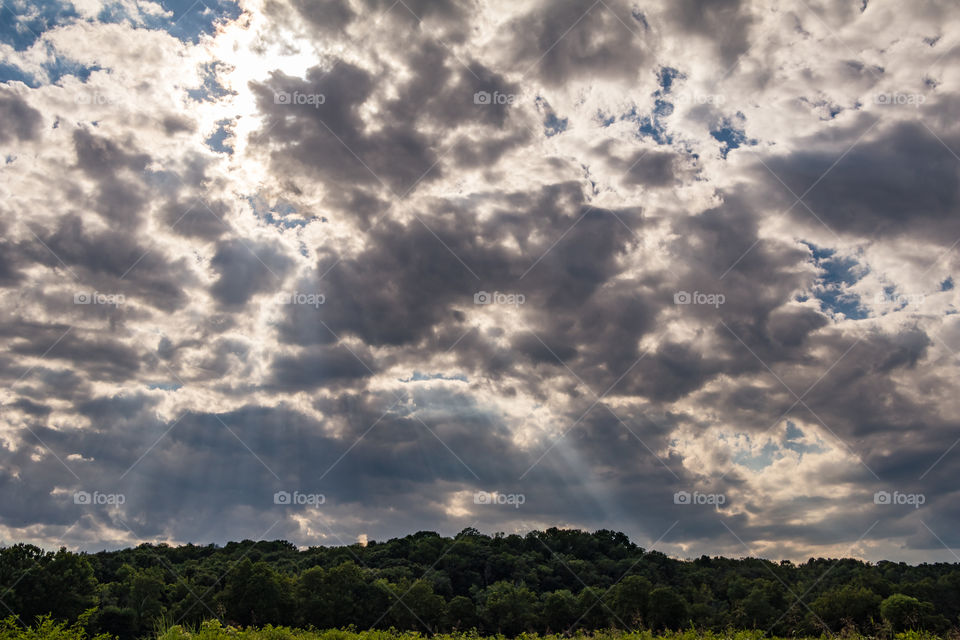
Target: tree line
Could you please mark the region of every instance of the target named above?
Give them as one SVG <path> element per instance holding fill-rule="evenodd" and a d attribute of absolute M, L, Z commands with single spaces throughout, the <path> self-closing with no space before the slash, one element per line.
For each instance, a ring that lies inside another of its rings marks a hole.
<path fill-rule="evenodd" d="M 376 628 L 435 632 L 477 629 L 480 633 L 514 635 L 527 631 L 550 633 L 613 628 L 677 629 L 691 627 L 718 631 L 730 628 L 760 629 L 781 636 L 810 635 L 854 629 L 871 635 L 918 629 L 942 633 L 957 628 L 960 617 L 960 564 L 918 564 L 815 558 L 799 564 L 751 558 L 702 557 L 683 561 L 634 545 L 625 534 L 604 530 L 592 533 L 552 528 L 523 535 L 486 535 L 468 528 L 451 538 L 427 531 L 383 542 L 300 549 L 286 541 L 232 542 L 222 546 L 146 544 L 124 550 L 77 554 L 63 549 L 52 553 L 24 543 L 0 549 L 0 609 L 28 625 L 45 613 L 68 623 L 83 618 L 92 633 L 108 633 L 125 640 L 150 634 L 158 623 L 192 625 L 212 619 L 239 626 L 272 624 L 319 628 Z"/>

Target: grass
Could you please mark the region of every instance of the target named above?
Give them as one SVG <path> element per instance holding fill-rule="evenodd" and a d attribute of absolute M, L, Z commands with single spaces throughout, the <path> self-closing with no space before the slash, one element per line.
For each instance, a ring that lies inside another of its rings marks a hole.
<path fill-rule="evenodd" d="M 428 637 L 432 640 L 508 640 L 504 635 L 482 636 L 475 631 L 439 634 L 429 636 L 413 631 L 378 630 L 358 631 L 351 629 L 316 630 L 267 625 L 259 628 L 240 628 L 222 625 L 218 620 L 203 623 L 193 630 L 177 625 L 158 630 L 150 640 L 420 640 Z M 682 631 L 666 631 L 657 633 L 647 630 L 578 632 L 571 637 L 560 634 L 547 634 L 523 633 L 512 640 L 814 640 L 814 637 L 784 639 L 768 636 L 761 630 L 732 630 L 720 633 L 690 629 Z M 84 627 L 87 622 L 85 618 L 71 625 L 56 622 L 47 617 L 40 618 L 33 627 L 25 627 L 14 616 L 0 621 L 0 640 L 114 640 L 109 634 L 89 635 Z M 910 631 L 893 635 L 884 640 L 945 640 L 940 636 L 926 632 Z M 874 637 L 851 633 L 837 636 L 821 636 L 815 640 L 878 640 Z"/>

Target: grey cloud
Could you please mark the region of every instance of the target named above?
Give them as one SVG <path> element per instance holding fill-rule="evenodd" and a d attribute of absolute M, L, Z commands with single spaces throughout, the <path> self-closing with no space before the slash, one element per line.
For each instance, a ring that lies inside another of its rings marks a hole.
<path fill-rule="evenodd" d="M 524 74 L 535 73 L 546 83 L 556 86 L 564 82 L 581 80 L 591 75 L 626 80 L 636 79 L 648 56 L 643 32 L 625 3 L 613 2 L 597 4 L 582 0 L 569 0 L 558 3 L 541 3 L 509 25 L 511 56 L 518 71 Z"/>
<path fill-rule="evenodd" d="M 218 243 L 216 252 L 211 260 L 211 266 L 220 276 L 211 288 L 211 293 L 223 306 L 245 305 L 255 293 L 271 290 L 278 291 L 282 288 L 283 276 L 293 263 L 280 249 L 267 244 L 234 239 Z"/>
<path fill-rule="evenodd" d="M 22 96 L 5 87 L 0 92 L 0 124 L 0 144 L 6 144 L 15 140 L 22 142 L 32 140 L 38 137 L 43 120 L 41 112 L 29 105 Z"/>

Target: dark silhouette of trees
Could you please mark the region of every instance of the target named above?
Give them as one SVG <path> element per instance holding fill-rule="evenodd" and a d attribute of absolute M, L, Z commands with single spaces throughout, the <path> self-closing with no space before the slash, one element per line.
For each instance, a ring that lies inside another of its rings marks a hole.
<path fill-rule="evenodd" d="M 235 541 L 222 546 L 152 545 L 95 554 L 52 552 L 22 544 L 0 549 L 0 600 L 28 624 L 42 614 L 70 624 L 92 607 L 91 631 L 112 633 L 122 640 L 133 640 L 150 633 L 158 619 L 191 627 L 213 618 L 236 625 L 282 624 L 321 628 L 394 628 L 425 632 L 477 629 L 480 633 L 514 635 L 527 631 L 564 633 L 578 629 L 625 628 L 679 629 L 692 625 L 706 629 L 749 628 L 783 636 L 831 633 L 854 627 L 868 633 L 917 629 L 945 633 L 960 621 L 960 565 L 942 563 L 911 566 L 903 563 L 816 559 L 801 563 L 703 556 L 687 562 L 636 546 L 620 532 L 548 529 L 522 535 L 486 535 L 469 528 L 452 538 L 428 532 L 362 545 L 300 549 L 284 541 Z"/>

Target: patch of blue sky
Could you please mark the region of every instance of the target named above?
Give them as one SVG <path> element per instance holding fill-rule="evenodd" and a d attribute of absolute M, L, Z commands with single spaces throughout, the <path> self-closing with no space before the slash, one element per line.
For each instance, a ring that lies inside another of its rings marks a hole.
<path fill-rule="evenodd" d="M 232 155 L 234 151 L 232 146 L 225 144 L 225 140 L 229 137 L 230 133 L 228 126 L 233 120 L 228 119 L 218 121 L 218 129 L 209 137 L 205 140 L 205 144 L 213 150 L 219 153 L 226 153 Z"/>
<path fill-rule="evenodd" d="M 818 453 L 825 450 L 822 446 L 806 442 L 806 434 L 790 420 L 788 419 L 784 436 L 777 441 L 770 440 L 757 450 L 750 449 L 738 452 L 731 458 L 735 463 L 754 471 L 759 471 L 771 465 L 776 461 L 784 457 L 786 451 L 791 451 L 802 456 L 808 453 Z M 738 434 L 745 440 L 748 445 L 753 444 L 750 434 Z"/>
<path fill-rule="evenodd" d="M 790 420 L 788 420 L 785 435 L 782 441 L 783 448 L 793 451 L 802 455 L 806 453 L 817 453 L 825 450 L 818 444 L 809 444 L 802 441 L 806 438 L 806 434 Z"/>
<path fill-rule="evenodd" d="M 681 80 L 686 78 L 686 76 L 676 69 L 671 67 L 661 67 L 658 73 L 658 81 L 664 93 L 668 93 L 671 91 L 674 80 Z"/>
<path fill-rule="evenodd" d="M 607 114 L 599 110 L 598 110 L 596 115 L 596 119 L 602 127 L 608 127 L 612 125 L 617 119 L 616 115 L 612 114 Z"/>
<path fill-rule="evenodd" d="M 774 442 L 768 442 L 758 451 L 742 451 L 738 452 L 732 456 L 733 462 L 754 471 L 759 471 L 766 467 L 770 466 L 778 456 L 780 449 Z M 749 436 L 745 436 L 747 441 L 750 441 Z"/>
<path fill-rule="evenodd" d="M 17 51 L 23 51 L 29 48 L 49 30 L 75 21 L 80 17 L 72 3 L 58 0 L 4 0 L 0 5 L 0 42 L 10 45 Z"/>
<path fill-rule="evenodd" d="M 160 5 L 166 11 L 165 15 L 147 15 L 130 16 L 119 3 L 107 4 L 98 16 L 101 22 L 130 22 L 136 24 L 139 20 L 148 29 L 161 29 L 186 42 L 197 43 L 202 36 L 214 33 L 218 22 L 227 22 L 240 16 L 241 10 L 236 0 L 161 0 Z"/>
<path fill-rule="evenodd" d="M 126 23 L 151 29 L 161 29 L 182 40 L 196 43 L 202 35 L 214 33 L 218 23 L 233 20 L 241 15 L 241 10 L 236 0 L 163 0 L 159 3 L 166 13 L 160 15 L 141 12 L 132 16 L 126 7 L 118 2 L 106 3 L 97 16 L 97 20 L 104 23 Z M 10 45 L 17 51 L 23 51 L 31 47 L 49 30 L 75 22 L 82 18 L 72 3 L 64 0 L 5 0 L 0 6 L 0 42 Z"/>
<path fill-rule="evenodd" d="M 745 131 L 745 117 L 741 112 L 737 112 L 733 118 L 723 118 L 717 126 L 710 130 L 710 135 L 719 142 L 721 143 L 721 156 L 725 159 L 730 151 L 745 145 L 753 146 L 759 143 L 757 140 L 748 138 Z"/>
<path fill-rule="evenodd" d="M 40 84 L 33 75 L 24 71 L 19 67 L 15 65 L 4 63 L 0 63 L 0 83 L 17 82 L 21 82 L 33 88 L 37 88 Z"/>
<path fill-rule="evenodd" d="M 860 296 L 849 290 L 870 271 L 853 258 L 838 256 L 834 250 L 820 247 L 808 242 L 803 242 L 811 249 L 813 263 L 821 271 L 812 289 L 812 294 L 820 303 L 821 309 L 832 315 L 842 314 L 844 318 L 863 319 L 869 315 L 866 309 L 862 306 Z"/>
<path fill-rule="evenodd" d="M 271 206 L 261 195 L 254 195 L 246 197 L 256 217 L 268 224 L 283 229 L 292 229 L 304 227 L 317 217 L 306 218 L 302 217 L 294 206 L 284 200 L 279 200 Z"/>
<path fill-rule="evenodd" d="M 223 97 L 231 94 L 232 92 L 221 85 L 219 81 L 218 74 L 220 67 L 226 65 L 219 61 L 214 61 L 203 65 L 203 81 L 200 87 L 194 89 L 190 89 L 186 92 L 190 98 L 198 102 L 211 102 Z"/>
<path fill-rule="evenodd" d="M 568 128 L 568 118 L 558 118 L 555 113 L 551 112 L 546 117 L 543 122 L 544 128 L 544 132 L 547 137 L 551 137 L 563 132 Z"/>
<path fill-rule="evenodd" d="M 463 374 L 448 375 L 441 373 L 424 373 L 416 370 L 411 377 L 404 379 L 397 379 L 401 382 L 405 383 L 422 381 L 437 380 L 468 382 L 468 378 Z"/>
<path fill-rule="evenodd" d="M 538 95 L 535 99 L 535 103 L 539 111 L 543 112 L 544 118 L 542 123 L 544 127 L 544 133 L 546 137 L 552 137 L 566 131 L 568 127 L 568 119 L 559 117 L 547 101 L 543 97 Z"/>

